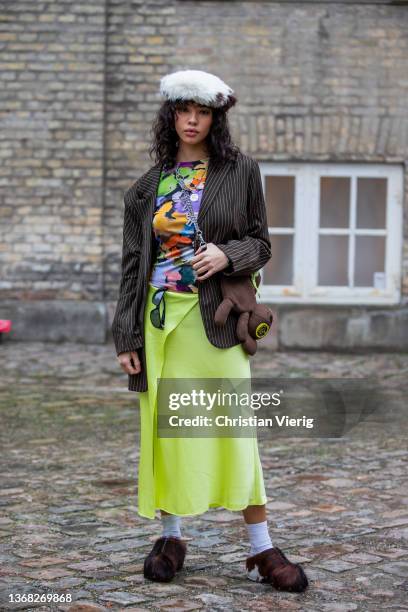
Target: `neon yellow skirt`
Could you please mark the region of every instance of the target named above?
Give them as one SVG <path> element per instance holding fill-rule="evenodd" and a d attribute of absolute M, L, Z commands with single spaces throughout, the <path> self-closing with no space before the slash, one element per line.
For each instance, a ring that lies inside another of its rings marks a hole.
<path fill-rule="evenodd" d="M 250 358 L 240 344 L 229 348 L 218 348 L 211 344 L 207 338 L 202 320 L 197 293 L 165 291 L 165 329 L 157 329 L 150 322 L 150 312 L 153 307 L 151 299 L 156 287 L 149 285 L 144 318 L 144 327 L 148 388 L 147 392 L 139 392 L 140 410 L 140 450 L 138 476 L 138 514 L 154 520 L 156 510 L 162 509 L 170 513 L 185 516 L 202 514 L 212 507 L 221 507 L 233 511 L 245 509 L 249 505 L 261 505 L 267 502 L 261 465 L 256 437 L 246 437 L 166 438 L 157 436 L 157 378 L 251 378 Z"/>

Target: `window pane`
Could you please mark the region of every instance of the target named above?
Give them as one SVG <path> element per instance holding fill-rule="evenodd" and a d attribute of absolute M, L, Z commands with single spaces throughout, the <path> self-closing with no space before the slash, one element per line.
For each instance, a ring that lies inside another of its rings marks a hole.
<path fill-rule="evenodd" d="M 386 202 L 387 182 L 387 178 L 358 178 L 357 183 L 357 213 L 356 228 L 368 228 L 385 229 L 386 223 Z"/>
<path fill-rule="evenodd" d="M 269 227 L 294 227 L 294 192 L 295 178 L 292 176 L 266 176 L 265 187 L 265 196 L 267 211 L 267 219 Z"/>
<path fill-rule="evenodd" d="M 348 286 L 348 236 L 322 235 L 319 239 L 319 258 L 318 285 L 341 286 Z"/>
<path fill-rule="evenodd" d="M 320 227 L 325 228 L 348 228 L 350 223 L 349 219 L 350 199 L 350 178 L 346 177 L 321 177 L 320 182 Z"/>
<path fill-rule="evenodd" d="M 385 268 L 385 237 L 379 236 L 356 236 L 355 249 L 355 275 L 354 286 L 369 286 L 371 287 L 378 286 L 373 279 L 376 272 L 384 272 Z"/>
<path fill-rule="evenodd" d="M 263 284 L 270 285 L 293 285 L 293 235 L 270 235 L 272 256 L 263 269 Z"/>

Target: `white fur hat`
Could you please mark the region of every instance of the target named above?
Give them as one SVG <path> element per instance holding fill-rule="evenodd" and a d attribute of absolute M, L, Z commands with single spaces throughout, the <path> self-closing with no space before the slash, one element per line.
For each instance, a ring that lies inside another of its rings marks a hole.
<path fill-rule="evenodd" d="M 181 70 L 162 77 L 160 81 L 160 94 L 165 96 L 169 100 L 173 101 L 178 100 L 191 100 L 204 105 L 217 108 L 223 108 L 227 110 L 235 104 L 237 100 L 232 89 L 216 75 L 199 70 Z"/>

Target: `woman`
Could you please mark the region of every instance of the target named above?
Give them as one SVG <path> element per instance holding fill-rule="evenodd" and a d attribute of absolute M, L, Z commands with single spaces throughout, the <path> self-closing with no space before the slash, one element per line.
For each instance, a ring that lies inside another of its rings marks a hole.
<path fill-rule="evenodd" d="M 237 317 L 231 311 L 224 328 L 214 325 L 214 313 L 221 301 L 220 275 L 250 274 L 262 268 L 271 256 L 264 197 L 258 164 L 232 144 L 226 112 L 237 102 L 233 90 L 215 75 L 195 70 L 184 70 L 162 77 L 160 92 L 165 98 L 154 123 L 151 153 L 155 153 L 157 163 L 126 192 L 121 281 L 118 302 L 112 327 L 119 364 L 129 376 L 129 389 L 140 392 L 141 442 L 138 485 L 138 513 L 153 520 L 157 507 L 161 512 L 163 531 L 144 562 L 144 576 L 152 580 L 169 581 L 183 565 L 187 545 L 181 538 L 180 517 L 202 513 L 212 506 L 243 512 L 251 547 L 246 563 L 247 577 L 252 580 L 269 582 L 277 588 L 292 591 L 304 591 L 308 581 L 301 567 L 288 561 L 280 549 L 273 546 L 268 531 L 265 507 L 267 501 L 256 437 L 160 437 L 157 431 L 158 379 L 234 378 L 251 380 L 250 360 L 236 335 Z"/>

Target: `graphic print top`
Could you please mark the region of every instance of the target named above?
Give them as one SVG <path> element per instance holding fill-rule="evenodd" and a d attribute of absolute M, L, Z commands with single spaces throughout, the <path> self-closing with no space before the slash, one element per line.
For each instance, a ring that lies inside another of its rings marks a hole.
<path fill-rule="evenodd" d="M 172 291 L 178 291 L 198 293 L 198 284 L 196 280 L 196 272 L 189 263 L 194 256 L 194 244 L 195 228 L 193 223 L 188 223 L 187 212 L 179 198 L 182 190 L 175 177 L 176 167 L 178 167 L 187 187 L 192 190 L 191 202 L 195 215 L 198 216 L 200 206 L 208 168 L 208 158 L 200 160 L 185 162 L 180 162 L 172 168 L 164 168 L 161 173 L 152 225 L 156 241 L 156 255 L 149 282 L 156 287 L 165 288 Z"/>

